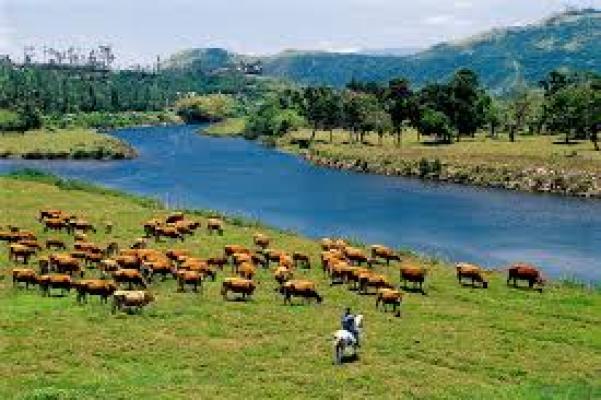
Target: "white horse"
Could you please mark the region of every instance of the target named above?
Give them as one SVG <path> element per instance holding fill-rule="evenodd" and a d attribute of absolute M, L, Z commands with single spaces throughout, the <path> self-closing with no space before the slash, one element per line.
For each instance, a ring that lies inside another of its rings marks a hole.
<path fill-rule="evenodd" d="M 334 340 L 333 344 L 334 354 L 334 362 L 341 365 L 343 356 L 345 354 L 345 350 L 349 347 L 352 347 L 353 351 L 353 356 L 356 357 L 357 353 L 357 342 L 354 337 L 352 333 L 344 329 L 340 329 L 334 333 Z M 355 329 L 357 330 L 357 334 L 359 338 L 361 337 L 363 321 L 363 315 L 356 315 L 354 318 Z"/>

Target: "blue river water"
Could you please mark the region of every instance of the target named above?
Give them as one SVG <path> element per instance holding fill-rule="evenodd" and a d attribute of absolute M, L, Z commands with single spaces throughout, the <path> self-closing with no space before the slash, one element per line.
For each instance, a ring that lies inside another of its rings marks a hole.
<path fill-rule="evenodd" d="M 416 180 L 339 171 L 313 166 L 296 157 L 238 138 L 213 138 L 196 134 L 197 126 L 168 126 L 119 130 L 112 134 L 133 144 L 140 152 L 135 160 L 107 162 L 0 160 L 0 172 L 26 167 L 33 167 L 127 191 L 160 199 L 171 206 L 205 208 L 254 218 L 275 226 L 294 230 L 312 237 L 342 236 L 368 243 L 381 243 L 400 248 L 408 248 L 452 261 L 478 262 L 487 267 L 502 267 L 512 262 L 523 261 L 539 265 L 551 276 L 601 281 L 601 202 L 596 201 L 471 188 L 448 184 L 429 183 Z"/>

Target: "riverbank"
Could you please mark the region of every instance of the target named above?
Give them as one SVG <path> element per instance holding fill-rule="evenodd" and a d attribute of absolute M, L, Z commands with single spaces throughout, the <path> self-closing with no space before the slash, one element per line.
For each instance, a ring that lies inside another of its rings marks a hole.
<path fill-rule="evenodd" d="M 269 271 L 259 270 L 257 291 L 250 302 L 224 302 L 219 293 L 221 281 L 229 272 L 219 273 L 216 282 L 205 282 L 202 294 L 177 293 L 174 280 L 155 281 L 151 288 L 158 300 L 140 315 L 113 315 L 95 297 L 80 307 L 73 296 L 41 298 L 37 290 L 13 289 L 9 279 L 0 279 L 0 341 L 11 345 L 0 347 L 0 373 L 11 378 L 0 381 L 0 392 L 8 398 L 78 398 L 119 397 L 135 395 L 150 398 L 187 398 L 201 392 L 205 397 L 250 398 L 285 397 L 291 393 L 304 398 L 338 398 L 343 395 L 352 398 L 497 398 L 501 399 L 538 398 L 597 398 L 601 393 L 598 379 L 601 360 L 601 319 L 596 311 L 601 307 L 601 292 L 567 284 L 554 283 L 542 293 L 507 288 L 503 274 L 491 272 L 489 290 L 458 286 L 452 267 L 433 261 L 406 257 L 406 262 L 424 264 L 430 271 L 426 285 L 427 296 L 407 292 L 401 319 L 374 309 L 374 296 L 360 296 L 342 286 L 330 286 L 319 268 L 319 243 L 306 238 L 237 219 L 226 219 L 225 236 L 209 235 L 202 229 L 184 242 L 151 243 L 151 247 L 185 249 L 198 257 L 220 255 L 225 244 L 236 243 L 252 247 L 252 234 L 258 230 L 272 236 L 274 248 L 308 253 L 314 269 L 297 271 L 297 277 L 314 280 L 325 300 L 321 305 L 284 306 L 273 290 L 277 287 Z M 143 233 L 139 222 L 168 213 L 155 202 L 78 183 L 31 175 L 17 179 L 0 176 L 0 207 L 3 216 L 2 225 L 11 224 L 37 232 L 41 241 L 56 235 L 71 243 L 66 235 L 43 233 L 34 218 L 42 207 L 61 208 L 83 216 L 100 227 L 106 220 L 115 223 L 112 235 L 100 230 L 89 239 L 102 245 L 115 239 L 124 248 Z M 331 366 L 330 334 L 337 328 L 341 311 L 346 305 L 365 315 L 366 327 L 360 360 L 340 368 Z M 12 266 L 5 251 L 0 252 L 0 269 L 4 277 Z M 398 285 L 397 266 L 377 268 Z M 208 211 L 188 214 L 205 226 Z M 87 276 L 95 276 L 97 272 L 90 269 Z"/>
<path fill-rule="evenodd" d="M 242 117 L 237 118 L 228 118 L 220 122 L 212 124 L 207 127 L 200 130 L 199 133 L 209 136 L 220 137 L 232 137 L 243 136 L 245 131 L 246 123 L 246 118 Z"/>
<path fill-rule="evenodd" d="M 135 149 L 123 141 L 109 135 L 100 133 L 90 129 L 77 128 L 79 129 L 63 129 L 55 130 L 45 129 L 20 133 L 0 133 L 0 158 L 47 159 L 66 159 L 83 160 L 87 159 L 102 160 L 132 159 L 137 155 Z"/>
<path fill-rule="evenodd" d="M 148 111 L 142 112 L 134 111 L 114 112 L 98 112 L 52 115 L 43 116 L 43 126 L 51 129 L 97 129 L 105 131 L 124 128 L 150 126 L 179 124 L 183 123 L 180 117 L 176 115 L 173 111 L 166 110 L 162 111 Z"/>
<path fill-rule="evenodd" d="M 319 132 L 309 150 L 298 145 L 307 142 L 310 136 L 310 131 L 300 131 L 286 135 L 277 141 L 277 146 L 300 155 L 312 163 L 326 167 L 393 176 L 415 177 L 423 179 L 483 187 L 594 198 L 601 198 L 601 152 L 594 152 L 589 142 L 574 142 L 568 145 L 556 142 L 554 137 L 520 137 L 514 144 L 503 138 L 491 139 L 482 134 L 450 145 L 436 145 L 419 141 L 415 132 L 406 132 L 400 147 L 388 136 L 380 146 L 375 136 L 368 137 L 365 144 L 349 143 L 345 132 L 335 132 L 330 144 L 330 132 Z"/>

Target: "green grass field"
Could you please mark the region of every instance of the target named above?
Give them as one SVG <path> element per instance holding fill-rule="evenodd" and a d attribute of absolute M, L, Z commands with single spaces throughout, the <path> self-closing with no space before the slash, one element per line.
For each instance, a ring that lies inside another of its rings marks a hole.
<path fill-rule="evenodd" d="M 227 136 L 241 136 L 244 132 L 246 125 L 246 118 L 241 117 L 239 118 L 229 118 L 217 123 L 211 125 L 205 129 L 201 129 L 201 133 L 206 135 L 222 137 Z"/>
<path fill-rule="evenodd" d="M 366 135 L 366 144 L 348 144 L 348 133 L 334 130 L 333 143 L 329 143 L 330 132 L 318 132 L 313 149 L 321 154 L 339 156 L 351 159 L 376 160 L 393 166 L 400 160 L 406 159 L 413 160 L 438 158 L 442 161 L 457 165 L 475 165 L 508 166 L 516 168 L 528 168 L 537 167 L 560 168 L 572 171 L 585 171 L 601 173 L 601 152 L 594 151 L 591 141 L 574 141 L 568 145 L 562 143 L 563 136 L 517 136 L 515 143 L 510 142 L 504 134 L 493 140 L 483 133 L 479 133 L 475 138 L 463 138 L 458 142 L 448 145 L 435 145 L 427 143 L 430 138 L 424 137 L 420 141 L 415 131 L 409 130 L 403 134 L 401 146 L 397 147 L 392 136 L 385 136 L 383 144 L 379 146 L 377 134 Z M 280 140 L 280 145 L 286 147 L 292 139 L 305 139 L 310 137 L 311 130 L 303 130 L 289 134 Z"/>
<path fill-rule="evenodd" d="M 0 133 L 0 157 L 45 158 L 124 158 L 131 157 L 135 154 L 132 148 L 119 139 L 87 129 L 69 129 L 52 131 L 46 130 L 32 131 L 24 133 Z"/>
<path fill-rule="evenodd" d="M 94 296 L 86 305 L 77 305 L 75 296 L 42 298 L 36 289 L 12 288 L 5 244 L 0 257 L 0 399 L 230 399 L 267 398 L 354 399 L 379 398 L 572 399 L 601 398 L 601 294 L 598 290 L 554 283 L 542 293 L 506 287 L 502 274 L 492 274 L 488 291 L 459 286 L 450 267 L 428 261 L 430 273 L 426 296 L 409 292 L 405 298 L 401 319 L 374 309 L 374 296 L 361 296 L 341 286 L 330 287 L 318 266 L 319 244 L 297 235 L 240 223 L 239 219 L 229 219 L 223 237 L 208 235 L 203 229 L 184 243 L 163 243 L 158 248 L 184 248 L 201 257 L 220 255 L 225 244 L 250 245 L 253 232 L 262 231 L 271 235 L 275 248 L 309 252 L 313 258 L 313 270 L 296 274 L 315 280 L 325 300 L 323 304 L 285 306 L 273 290 L 277 287 L 268 271 L 259 272 L 256 295 L 248 302 L 224 301 L 219 294 L 220 282 L 229 270 L 207 283 L 202 294 L 177 293 L 174 281 L 155 282 L 151 288 L 158 300 L 139 315 L 114 314 Z M 89 188 L 85 185 L 51 184 L 0 177 L 0 225 L 12 224 L 38 232 L 41 242 L 52 235 L 67 239 L 66 234 L 44 234 L 36 218 L 39 208 L 60 208 L 83 216 L 100 226 L 109 219 L 116 226 L 110 237 L 100 232 L 90 238 L 101 245 L 115 239 L 124 247 L 142 234 L 141 222 L 155 215 L 165 215 L 166 211 L 134 198 Z M 365 314 L 365 334 L 359 360 L 342 366 L 332 366 L 331 334 L 336 330 L 344 305 Z M 398 283 L 397 266 L 378 267 Z M 204 221 L 200 214 L 189 216 Z"/>

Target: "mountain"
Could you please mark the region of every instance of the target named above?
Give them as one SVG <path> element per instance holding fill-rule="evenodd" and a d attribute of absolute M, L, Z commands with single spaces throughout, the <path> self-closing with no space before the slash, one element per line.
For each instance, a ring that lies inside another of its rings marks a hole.
<path fill-rule="evenodd" d="M 501 90 L 522 79 L 533 84 L 541 79 L 552 69 L 587 70 L 601 72 L 601 11 L 591 9 L 567 11 L 553 16 L 537 24 L 492 30 L 483 34 L 458 42 L 442 43 L 415 54 L 402 56 L 353 53 L 301 52 L 288 51 L 269 57 L 260 57 L 264 75 L 286 78 L 300 83 L 342 86 L 353 79 L 385 82 L 394 77 L 405 77 L 418 86 L 430 81 L 445 80 L 459 68 L 466 67 L 475 70 L 480 76 L 484 84 L 494 90 Z M 188 51 L 188 63 L 212 64 L 204 60 L 206 49 Z M 231 62 L 242 60 L 258 60 L 256 58 L 237 55 L 221 50 L 229 55 L 222 58 Z"/>
<path fill-rule="evenodd" d="M 371 48 L 361 49 L 353 53 L 371 56 L 386 56 L 401 57 L 413 55 L 423 51 L 423 48 L 413 47 L 401 47 L 397 48 Z"/>

